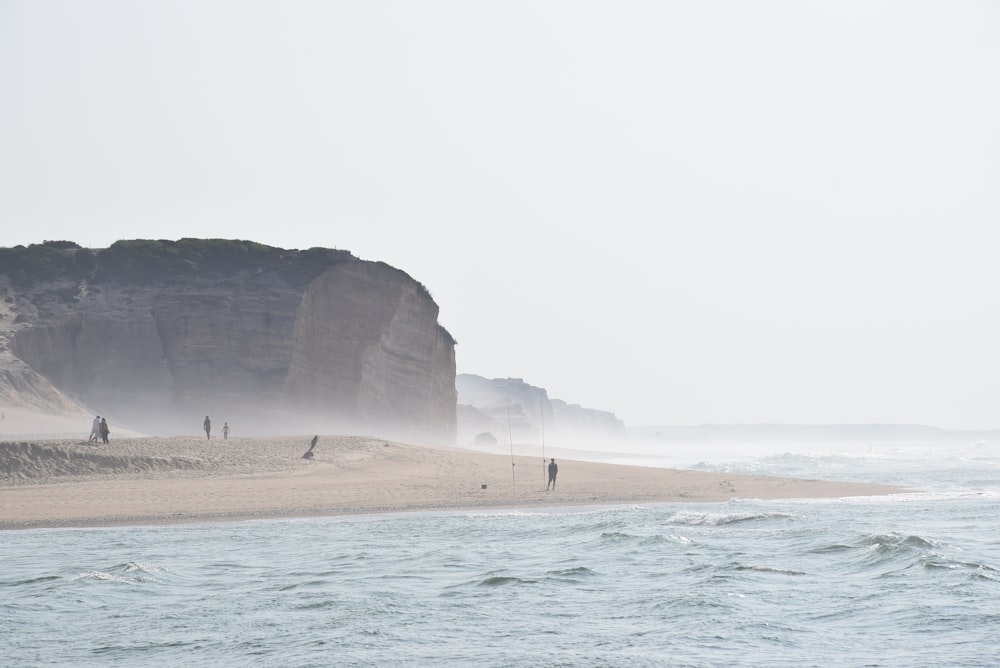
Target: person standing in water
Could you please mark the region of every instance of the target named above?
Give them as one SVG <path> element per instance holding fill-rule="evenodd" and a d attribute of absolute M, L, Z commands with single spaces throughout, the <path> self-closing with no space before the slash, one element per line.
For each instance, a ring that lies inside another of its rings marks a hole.
<path fill-rule="evenodd" d="M 558 471 L 558 467 L 553 457 L 550 461 L 548 468 L 548 481 L 546 491 L 548 491 L 550 485 L 553 491 L 555 488 L 556 478 Z"/>
<path fill-rule="evenodd" d="M 230 429 L 228 425 L 228 422 L 224 422 L 224 426 L 222 431 L 224 438 L 224 440 L 227 440 L 229 435 Z"/>
<path fill-rule="evenodd" d="M 206 415 L 203 425 L 204 430 L 206 434 L 208 440 L 210 440 L 211 422 L 210 418 Z"/>

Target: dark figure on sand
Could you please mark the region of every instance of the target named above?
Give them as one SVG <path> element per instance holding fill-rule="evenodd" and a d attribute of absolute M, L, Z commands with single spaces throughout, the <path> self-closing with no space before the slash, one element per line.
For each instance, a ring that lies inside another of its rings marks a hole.
<path fill-rule="evenodd" d="M 106 418 L 102 418 L 99 426 L 99 430 L 101 438 L 104 444 L 109 444 L 109 435 L 110 431 Z"/>
<path fill-rule="evenodd" d="M 206 415 L 203 425 L 204 430 L 206 434 L 208 440 L 210 441 L 211 423 L 210 417 Z"/>
<path fill-rule="evenodd" d="M 555 488 L 556 478 L 558 471 L 558 467 L 553 457 L 550 461 L 548 468 L 548 481 L 546 490 L 548 491 L 550 485 L 553 491 Z"/>
<path fill-rule="evenodd" d="M 230 429 L 228 425 L 228 422 L 224 422 L 224 426 L 222 431 L 224 439 L 225 440 L 227 440 L 229 435 Z"/>
<path fill-rule="evenodd" d="M 100 438 L 100 416 L 95 416 L 95 417 L 92 423 L 92 430 L 88 442 L 97 442 Z"/>
<path fill-rule="evenodd" d="M 311 443 L 309 449 L 303 454 L 302 458 L 308 459 L 312 459 L 314 455 L 313 451 L 318 441 L 318 435 L 316 435 L 311 439 Z"/>

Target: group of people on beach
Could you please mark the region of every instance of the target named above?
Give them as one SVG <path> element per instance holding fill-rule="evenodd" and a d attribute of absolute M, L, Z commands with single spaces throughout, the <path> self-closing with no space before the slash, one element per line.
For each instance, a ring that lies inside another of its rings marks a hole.
<path fill-rule="evenodd" d="M 94 418 L 88 443 L 94 443 L 103 442 L 103 444 L 109 444 L 109 438 L 110 430 L 106 419 L 98 415 Z M 206 415 L 203 426 L 207 439 L 211 439 L 211 419 Z M 225 422 L 222 431 L 224 440 L 227 440 L 230 432 L 229 422 Z"/>
<path fill-rule="evenodd" d="M 92 424 L 92 429 L 88 443 L 101 441 L 105 444 L 109 444 L 109 427 L 105 417 L 96 416 Z M 551 459 L 547 467 L 548 479 L 546 491 L 550 489 L 554 490 L 558 469 L 555 459 Z M 309 449 L 303 454 L 302 459 L 312 459 L 319 438 L 317 434 L 311 440 Z M 211 440 L 211 429 L 212 425 L 210 417 L 206 414 L 203 425 L 207 440 Z M 228 439 L 230 429 L 228 422 L 224 422 L 222 431 L 224 440 Z"/>
<path fill-rule="evenodd" d="M 110 430 L 106 419 L 98 415 L 94 419 L 92 423 L 92 430 L 89 438 L 88 443 L 92 443 L 103 442 L 103 444 L 109 444 L 109 438 Z"/>
<path fill-rule="evenodd" d="M 207 414 L 203 423 L 203 428 L 206 434 L 207 440 L 211 440 L 211 429 L 212 425 L 210 417 Z M 228 422 L 224 422 L 224 425 L 222 431 L 224 440 L 227 440 L 230 432 L 230 428 Z"/>

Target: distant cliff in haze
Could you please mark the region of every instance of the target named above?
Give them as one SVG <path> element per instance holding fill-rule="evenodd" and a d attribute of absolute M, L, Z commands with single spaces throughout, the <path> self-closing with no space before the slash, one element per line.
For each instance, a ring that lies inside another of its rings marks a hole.
<path fill-rule="evenodd" d="M 550 399 L 545 389 L 528 384 L 519 378 L 505 378 L 489 379 L 473 374 L 458 374 L 456 378 L 458 397 L 458 443 L 472 443 L 479 434 L 490 434 L 500 442 L 512 440 L 517 444 L 537 444 L 543 439 L 550 444 L 573 445 L 615 442 L 626 436 L 625 424 L 610 412 L 586 408 L 557 399 Z"/>
<path fill-rule="evenodd" d="M 455 341 L 437 321 L 438 307 L 424 287 L 402 271 L 383 263 L 359 260 L 347 251 L 326 249 L 287 250 L 246 241 L 210 239 L 120 241 L 103 250 L 84 249 L 69 241 L 0 249 L 0 404 L 39 412 L 72 413 L 77 405 L 143 432 L 173 434 L 197 431 L 206 413 L 219 425 L 227 420 L 238 433 L 292 433 L 350 431 L 450 442 L 456 437 Z"/>

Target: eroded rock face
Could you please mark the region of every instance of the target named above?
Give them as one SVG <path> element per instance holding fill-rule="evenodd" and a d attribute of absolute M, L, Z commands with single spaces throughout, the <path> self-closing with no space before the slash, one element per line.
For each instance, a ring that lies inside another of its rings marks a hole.
<path fill-rule="evenodd" d="M 0 348 L 88 409 L 146 433 L 197 433 L 206 414 L 211 416 L 217 432 L 226 421 L 236 433 L 366 433 L 389 437 L 454 442 L 456 406 L 454 340 L 437 322 L 438 308 L 425 289 L 405 273 L 384 264 L 359 260 L 341 250 L 288 251 L 236 241 L 184 240 L 177 242 L 145 242 L 130 256 L 127 241 L 95 253 L 94 267 L 80 269 L 80 261 L 41 280 L 9 271 L 3 289 L 10 318 L 0 318 Z M 216 254 L 198 253 L 206 243 Z M 144 261 L 153 267 L 144 274 Z"/>

